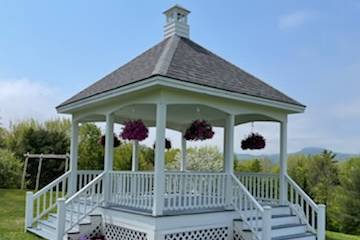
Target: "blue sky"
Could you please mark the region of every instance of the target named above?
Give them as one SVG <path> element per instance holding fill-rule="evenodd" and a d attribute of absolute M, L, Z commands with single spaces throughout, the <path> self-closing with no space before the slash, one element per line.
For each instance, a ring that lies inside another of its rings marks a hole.
<path fill-rule="evenodd" d="M 164 19 L 162 12 L 176 2 L 192 11 L 189 18 L 191 39 L 267 82 L 308 106 L 305 114 L 291 116 L 289 124 L 289 151 L 296 151 L 307 146 L 317 146 L 343 152 L 360 153 L 360 0 L 343 0 L 295 1 L 289 0 L 261 1 L 142 1 L 34 1 L 0 0 L 0 115 L 3 126 L 8 126 L 10 121 L 18 121 L 27 117 L 34 117 L 42 120 L 56 116 L 54 108 L 59 103 L 152 46 L 162 40 Z M 268 140 L 268 147 L 264 152 L 276 152 L 278 148 L 278 127 L 274 124 L 260 124 L 255 124 L 255 130 L 263 133 Z M 237 127 L 237 142 L 251 130 L 249 125 Z M 212 143 L 221 146 L 221 130 Z"/>

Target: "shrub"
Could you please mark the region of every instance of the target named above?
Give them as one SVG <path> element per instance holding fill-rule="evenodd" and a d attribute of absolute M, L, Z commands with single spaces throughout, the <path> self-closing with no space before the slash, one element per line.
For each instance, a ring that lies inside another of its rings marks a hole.
<path fill-rule="evenodd" d="M 17 188 L 19 187 L 21 182 L 22 166 L 21 162 L 14 155 L 14 154 L 7 150 L 1 149 L 0 150 L 0 188 Z"/>

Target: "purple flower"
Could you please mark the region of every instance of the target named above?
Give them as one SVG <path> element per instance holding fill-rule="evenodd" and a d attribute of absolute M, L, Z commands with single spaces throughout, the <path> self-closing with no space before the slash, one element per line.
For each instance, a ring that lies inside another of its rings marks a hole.
<path fill-rule="evenodd" d="M 193 140 L 193 141 L 210 139 L 213 137 L 214 133 L 214 130 L 213 132 L 212 127 L 207 121 L 203 120 L 196 120 L 192 122 L 192 123 L 186 131 L 184 135 L 184 138 L 187 140 Z"/>
<path fill-rule="evenodd" d="M 145 125 L 142 120 L 135 120 L 131 121 L 128 121 L 124 123 L 125 126 L 123 127 L 122 132 L 120 135 L 121 138 L 127 140 L 136 140 L 141 141 L 147 138 L 148 136 L 148 129 Z"/>
<path fill-rule="evenodd" d="M 266 145 L 266 141 L 264 137 L 258 133 L 251 133 L 250 135 L 241 142 L 241 148 L 244 150 L 248 150 L 246 149 L 253 150 L 257 150 L 265 148 Z"/>

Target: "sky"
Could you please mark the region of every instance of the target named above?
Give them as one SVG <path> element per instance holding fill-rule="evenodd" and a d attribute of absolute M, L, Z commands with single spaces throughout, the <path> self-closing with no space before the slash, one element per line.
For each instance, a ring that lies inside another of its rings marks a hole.
<path fill-rule="evenodd" d="M 301 1 L 287 0 L 262 1 L 258 0 L 248 1 L 231 0 L 213 1 L 206 0 L 150 1 L 132 1 L 106 0 L 100 1 L 70 0 L 54 1 L 0 0 L 0 120 L 3 127 L 8 127 L 11 122 L 16 122 L 28 118 L 35 118 L 42 121 L 59 116 L 55 110 L 55 106 L 130 60 L 163 39 L 164 11 L 175 3 L 182 5 L 191 11 L 189 18 L 191 39 L 289 95 L 307 106 L 305 113 L 289 116 L 289 152 L 294 152 L 306 147 L 323 147 L 337 152 L 360 153 L 360 0 L 305 0 Z M 277 123 L 255 123 L 253 129 L 249 124 L 236 127 L 235 140 L 235 151 L 240 153 L 240 140 L 252 131 L 261 132 L 267 140 L 267 147 L 260 153 L 277 153 L 279 148 L 279 128 Z M 204 145 L 216 145 L 222 150 L 222 130 L 217 129 L 214 139 L 197 144 Z M 180 135 L 169 130 L 168 137 L 179 147 Z M 151 145 L 155 133 L 151 130 L 151 136 L 145 143 Z"/>

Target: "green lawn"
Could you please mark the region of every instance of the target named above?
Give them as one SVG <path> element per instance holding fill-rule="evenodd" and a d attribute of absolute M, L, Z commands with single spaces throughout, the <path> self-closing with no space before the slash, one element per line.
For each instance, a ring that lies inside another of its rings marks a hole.
<path fill-rule="evenodd" d="M 25 191 L 16 190 L 0 189 L 0 240 L 28 240 L 41 239 L 31 234 L 24 233 L 24 217 L 25 195 Z M 360 236 L 355 236 L 332 232 L 327 232 L 327 240 L 360 240 Z"/>

